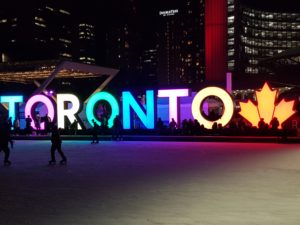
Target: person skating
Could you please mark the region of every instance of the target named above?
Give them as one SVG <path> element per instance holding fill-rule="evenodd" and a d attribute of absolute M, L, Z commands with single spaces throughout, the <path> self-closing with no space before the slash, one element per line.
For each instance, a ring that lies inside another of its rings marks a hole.
<path fill-rule="evenodd" d="M 57 150 L 60 155 L 62 159 L 60 162 L 60 164 L 66 164 L 67 160 L 61 148 L 62 141 L 61 140 L 59 131 L 56 125 L 55 124 L 52 128 L 51 139 L 52 144 L 51 147 L 51 160 L 49 162 L 50 165 L 52 165 L 56 163 L 55 154 L 55 150 Z"/>
<path fill-rule="evenodd" d="M 11 161 L 9 161 L 10 152 L 9 143 L 10 143 L 12 149 L 13 147 L 13 142 L 10 135 L 10 130 L 9 125 L 4 119 L 3 121 L 0 117 L 0 152 L 3 151 L 4 153 L 4 165 L 8 165 L 7 166 L 11 165 Z"/>

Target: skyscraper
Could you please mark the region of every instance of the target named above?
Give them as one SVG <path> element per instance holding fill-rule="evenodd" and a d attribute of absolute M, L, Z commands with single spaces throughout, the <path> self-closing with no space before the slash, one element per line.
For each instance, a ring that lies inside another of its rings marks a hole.
<path fill-rule="evenodd" d="M 139 62 L 141 54 L 140 39 L 140 33 L 138 28 L 139 10 L 136 1 L 131 0 L 129 1 L 120 1 L 120 5 L 118 7 L 112 6 L 112 10 L 113 14 L 111 16 L 111 22 L 107 28 L 106 37 L 105 41 L 106 45 L 105 65 L 111 67 L 115 68 L 120 69 L 120 71 L 116 82 L 123 85 L 123 87 L 134 86 L 138 86 L 139 81 L 142 81 L 140 77 L 140 64 Z"/>
<path fill-rule="evenodd" d="M 95 64 L 96 62 L 96 42 L 95 31 L 95 27 L 96 26 L 91 23 L 87 22 L 82 22 L 78 24 L 78 28 L 77 33 L 78 31 L 78 37 L 76 45 L 77 49 L 77 60 L 84 63 L 89 64 Z"/>
<path fill-rule="evenodd" d="M 174 86 L 187 85 L 191 87 L 197 87 L 205 78 L 204 74 L 205 70 L 204 43 L 204 1 L 186 0 L 173 8 L 163 9 L 158 12 L 159 20 L 159 27 L 158 32 L 159 36 L 158 49 L 158 76 L 159 84 L 165 86 Z"/>

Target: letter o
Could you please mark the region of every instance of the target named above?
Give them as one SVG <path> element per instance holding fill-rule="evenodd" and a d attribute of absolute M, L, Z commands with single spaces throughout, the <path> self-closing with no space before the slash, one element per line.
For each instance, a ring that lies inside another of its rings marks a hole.
<path fill-rule="evenodd" d="M 33 113 L 33 107 L 35 107 L 37 103 L 41 102 L 42 103 L 46 105 L 48 113 L 48 115 L 51 119 L 52 122 L 54 118 L 54 107 L 50 99 L 47 97 L 43 95 L 33 95 L 27 102 L 25 108 L 25 119 L 26 119 L 28 115 L 32 118 L 31 126 L 35 129 L 36 129 L 35 124 L 33 118 L 32 111 Z M 44 123 L 41 124 L 41 129 L 44 129 Z"/>
<path fill-rule="evenodd" d="M 95 120 L 98 125 L 101 125 L 100 121 L 96 118 L 94 114 L 94 110 L 95 104 L 99 101 L 103 100 L 108 102 L 110 104 L 112 111 L 110 118 L 108 120 L 108 126 L 110 129 L 113 125 L 113 121 L 116 116 L 119 115 L 119 106 L 117 101 L 114 96 L 107 92 L 99 92 L 95 94 L 88 100 L 88 102 L 86 106 L 86 116 L 89 123 L 93 126 L 92 120 Z"/>
<path fill-rule="evenodd" d="M 194 98 L 192 104 L 192 112 L 194 119 L 197 119 L 199 123 L 204 125 L 205 128 L 210 129 L 211 129 L 214 122 L 220 123 L 223 125 L 221 126 L 226 126 L 230 121 L 231 120 L 234 113 L 234 104 L 232 99 L 229 93 L 226 91 L 220 88 L 216 87 L 207 87 L 198 92 Z M 215 121 L 210 121 L 203 117 L 201 113 L 200 107 L 203 101 L 210 96 L 215 96 L 219 98 L 220 98 L 224 105 L 224 110 L 223 114 L 220 119 L 219 119 Z"/>

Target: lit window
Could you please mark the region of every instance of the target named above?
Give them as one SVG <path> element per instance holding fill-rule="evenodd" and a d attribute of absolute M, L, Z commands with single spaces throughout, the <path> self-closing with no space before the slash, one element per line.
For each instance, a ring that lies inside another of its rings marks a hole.
<path fill-rule="evenodd" d="M 46 9 L 51 10 L 49 11 L 54 11 L 54 8 L 47 6 L 46 5 Z"/>
<path fill-rule="evenodd" d="M 36 24 L 37 26 L 45 28 L 46 26 L 46 25 L 41 23 L 35 22 L 35 26 Z"/>
<path fill-rule="evenodd" d="M 71 41 L 67 39 L 59 38 L 59 41 L 66 43 L 73 43 Z"/>
<path fill-rule="evenodd" d="M 65 10 L 61 9 L 59 9 L 59 13 L 60 12 L 67 15 L 71 15 L 71 13 Z"/>
<path fill-rule="evenodd" d="M 35 17 L 36 22 L 37 21 L 44 22 L 45 20 L 43 18 L 39 17 Z"/>
<path fill-rule="evenodd" d="M 71 54 L 65 53 L 60 53 L 60 56 L 67 57 L 67 58 L 71 58 L 73 56 Z"/>

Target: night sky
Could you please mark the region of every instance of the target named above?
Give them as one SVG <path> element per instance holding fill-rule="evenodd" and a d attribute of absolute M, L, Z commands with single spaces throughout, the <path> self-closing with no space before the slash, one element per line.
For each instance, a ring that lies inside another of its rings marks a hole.
<path fill-rule="evenodd" d="M 103 39 L 107 30 L 113 27 L 118 27 L 125 22 L 130 24 L 130 28 L 140 33 L 143 38 L 143 44 L 147 47 L 153 43 L 152 39 L 157 28 L 158 11 L 178 8 L 180 4 L 185 2 L 182 0 L 112 0 L 106 1 L 102 0 L 98 1 L 92 0 L 81 0 L 77 1 L 69 0 L 42 0 L 54 4 L 56 3 L 61 4 L 65 4 L 72 9 L 78 19 L 85 19 L 96 24 L 98 44 L 103 43 Z M 300 0 L 282 0 L 278 1 L 274 0 L 241 0 L 242 3 L 258 9 L 268 10 L 300 12 Z M 0 10 L 6 10 L 7 5 L 11 5 L 13 10 L 22 10 L 25 8 L 30 8 L 34 2 L 41 2 L 41 0 L 29 0 L 25 1 L 15 0 L 10 0 L 2 4 Z"/>

